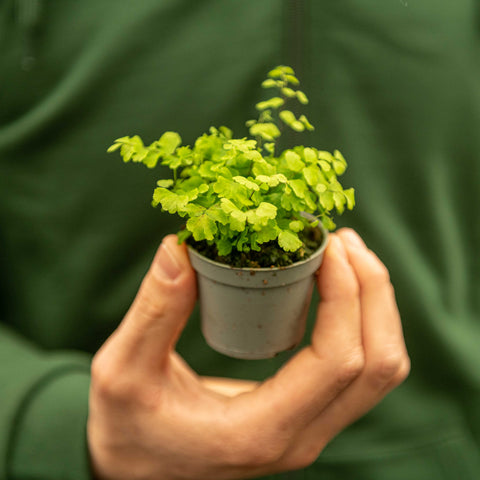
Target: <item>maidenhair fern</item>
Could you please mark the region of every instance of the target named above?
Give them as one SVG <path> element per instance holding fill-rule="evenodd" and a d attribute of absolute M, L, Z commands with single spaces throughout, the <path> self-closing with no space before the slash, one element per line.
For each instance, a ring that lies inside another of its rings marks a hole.
<path fill-rule="evenodd" d="M 186 228 L 179 233 L 180 242 L 191 236 L 196 240 L 215 244 L 220 256 L 228 255 L 233 249 L 241 252 L 260 251 L 262 244 L 276 240 L 283 251 L 294 252 L 303 246 L 298 234 L 309 225 L 314 226 L 320 220 L 327 229 L 336 228 L 332 218 L 333 211 L 341 214 L 345 208 L 352 209 L 355 203 L 353 188 L 344 189 L 337 179 L 346 169 L 346 161 L 338 149 L 331 153 L 311 147 L 298 146 L 276 154 L 277 143 L 283 128 L 287 127 L 299 132 L 314 128 L 304 114 L 297 118 L 291 110 L 285 108 L 293 100 L 307 105 L 308 99 L 304 92 L 295 88 L 300 84 L 291 67 L 280 66 L 270 71 L 262 86 L 274 92 L 270 99 L 257 103 L 258 119 L 246 122 L 251 138 L 234 139 L 231 130 L 225 127 L 214 128 L 198 138 L 193 146 L 181 146 L 181 136 L 175 132 L 167 132 L 147 147 L 139 136 L 117 138 L 108 151 L 119 150 L 123 160 L 142 163 L 152 169 L 159 162 L 172 170 L 172 178 L 159 180 L 153 194 L 153 206 L 161 206 L 162 210 L 186 218 Z M 302 212 L 313 214 L 317 219 L 314 223 L 302 216 Z"/>

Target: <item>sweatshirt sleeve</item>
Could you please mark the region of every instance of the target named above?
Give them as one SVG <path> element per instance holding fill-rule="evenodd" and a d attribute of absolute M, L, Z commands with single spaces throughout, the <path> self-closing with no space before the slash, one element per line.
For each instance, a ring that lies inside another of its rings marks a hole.
<path fill-rule="evenodd" d="M 86 355 L 68 352 L 52 353 L 42 352 L 0 324 L 0 477 L 15 480 L 33 479 L 42 480 L 87 480 L 91 479 L 86 438 L 86 424 L 88 412 L 89 370 L 90 358 Z"/>

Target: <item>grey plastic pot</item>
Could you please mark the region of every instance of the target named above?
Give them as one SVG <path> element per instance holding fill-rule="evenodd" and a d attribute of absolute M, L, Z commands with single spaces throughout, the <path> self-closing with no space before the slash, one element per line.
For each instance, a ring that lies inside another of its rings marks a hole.
<path fill-rule="evenodd" d="M 305 331 L 306 318 L 310 303 L 314 281 L 314 274 L 321 264 L 329 233 L 320 226 L 323 234 L 322 243 L 317 251 L 306 260 L 286 267 L 272 268 L 235 268 L 211 260 L 201 255 L 193 249 L 189 248 L 190 261 L 197 274 L 203 334 L 207 343 L 216 351 L 232 357 L 244 359 L 257 359 L 270 358 L 285 350 L 292 349 L 300 343 Z"/>

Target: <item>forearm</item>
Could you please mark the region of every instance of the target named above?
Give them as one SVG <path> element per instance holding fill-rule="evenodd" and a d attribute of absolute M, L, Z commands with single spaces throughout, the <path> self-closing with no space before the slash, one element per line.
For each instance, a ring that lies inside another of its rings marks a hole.
<path fill-rule="evenodd" d="M 86 421 L 88 412 L 89 364 L 89 356 L 73 353 L 49 354 L 40 351 L 0 323 L 0 477 L 12 478 L 65 479 L 86 480 L 90 477 L 85 437 Z"/>

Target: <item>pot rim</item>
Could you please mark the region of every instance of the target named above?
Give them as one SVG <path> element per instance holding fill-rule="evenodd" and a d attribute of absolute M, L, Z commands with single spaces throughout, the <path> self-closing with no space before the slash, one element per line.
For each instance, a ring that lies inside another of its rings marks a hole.
<path fill-rule="evenodd" d="M 218 268 L 221 268 L 225 270 L 237 272 L 262 272 L 283 271 L 287 271 L 293 269 L 310 262 L 320 255 L 322 255 L 328 242 L 329 232 L 320 222 L 316 228 L 320 229 L 322 233 L 322 242 L 314 253 L 304 260 L 298 261 L 290 265 L 286 266 L 256 267 L 235 267 L 227 264 L 214 261 L 203 255 L 187 244 L 187 247 L 190 253 L 203 262 L 207 263 Z"/>

